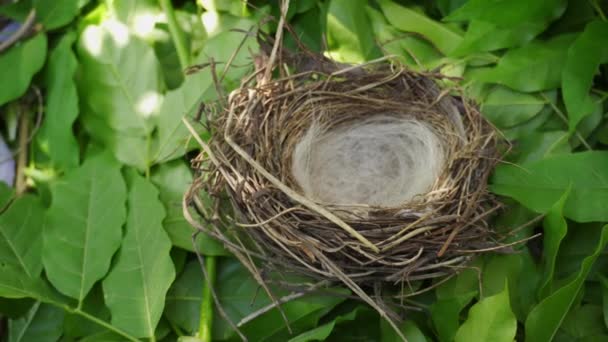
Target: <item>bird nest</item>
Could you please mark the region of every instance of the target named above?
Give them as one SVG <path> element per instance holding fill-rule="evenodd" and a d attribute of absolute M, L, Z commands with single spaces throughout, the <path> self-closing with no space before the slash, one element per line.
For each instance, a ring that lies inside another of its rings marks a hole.
<path fill-rule="evenodd" d="M 455 88 L 443 89 L 438 85 L 452 84 L 451 80 L 439 74 L 412 72 L 387 58 L 360 65 L 337 64 L 308 52 L 297 54 L 285 52 L 279 44 L 255 57 L 255 72 L 219 104 L 219 109 L 209 112 L 210 139 L 202 144 L 204 151 L 192 162 L 198 176 L 185 197 L 185 203 L 194 205 L 207 224 L 203 224 L 189 216 L 191 211 L 185 211 L 194 225 L 223 242 L 248 268 L 263 286 L 273 272 L 293 272 L 330 282 L 341 282 L 382 313 L 386 313 L 377 296 L 368 293 L 379 284 L 397 285 L 401 297 L 414 295 L 432 287 L 461 270 L 475 254 L 497 246 L 496 235 L 489 227 L 488 219 L 500 206 L 486 190 L 487 179 L 498 159 L 496 131 L 481 115 L 478 109 Z"/>

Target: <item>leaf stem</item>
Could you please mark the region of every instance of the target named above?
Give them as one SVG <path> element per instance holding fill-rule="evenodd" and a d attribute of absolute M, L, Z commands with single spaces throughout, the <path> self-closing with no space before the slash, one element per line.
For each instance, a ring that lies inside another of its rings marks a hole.
<path fill-rule="evenodd" d="M 177 21 L 174 9 L 171 0 L 159 0 L 160 5 L 165 13 L 168 23 L 170 33 L 175 46 L 182 69 L 184 69 L 189 66 L 190 61 L 189 54 L 189 50 L 186 42 L 186 38 Z"/>
<path fill-rule="evenodd" d="M 211 290 L 216 278 L 216 258 L 212 256 L 206 256 L 205 261 L 205 266 L 207 273 L 207 281 L 203 288 L 201 303 L 199 329 L 198 336 L 201 342 L 212 342 L 212 336 L 213 312 L 213 300 Z"/>

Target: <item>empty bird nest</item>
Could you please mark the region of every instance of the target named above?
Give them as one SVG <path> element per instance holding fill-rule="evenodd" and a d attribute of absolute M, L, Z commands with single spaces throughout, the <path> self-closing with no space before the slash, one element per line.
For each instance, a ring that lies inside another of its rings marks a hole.
<path fill-rule="evenodd" d="M 486 189 L 488 177 L 498 159 L 496 133 L 476 107 L 455 88 L 441 90 L 439 85 L 449 80 L 440 74 L 413 72 L 386 58 L 361 65 L 339 64 L 301 48 L 296 54 L 282 49 L 280 32 L 274 44 L 269 44 L 270 38 L 261 41 L 262 50 L 254 59 L 254 73 L 219 103 L 219 107 L 208 106 L 210 140 L 201 143 L 204 148 L 193 162 L 197 177 L 185 198 L 185 204 L 196 208 L 201 217 L 192 217 L 193 209 L 185 211 L 191 222 L 200 229 L 223 242 L 248 268 L 263 285 L 274 272 L 294 272 L 329 282 L 342 283 L 381 312 L 385 311 L 376 294 L 370 294 L 379 284 L 396 285 L 400 297 L 413 295 L 431 287 L 462 269 L 475 254 L 497 246 L 497 237 L 487 223 L 499 205 Z"/>

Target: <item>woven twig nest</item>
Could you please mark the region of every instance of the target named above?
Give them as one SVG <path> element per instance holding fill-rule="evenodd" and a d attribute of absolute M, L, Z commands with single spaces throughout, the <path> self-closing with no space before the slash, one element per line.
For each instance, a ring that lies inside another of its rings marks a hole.
<path fill-rule="evenodd" d="M 437 85 L 447 80 L 439 74 L 412 72 L 385 59 L 358 66 L 337 65 L 309 53 L 287 58 L 279 46 L 269 55 L 257 56 L 256 72 L 227 97 L 217 112 L 209 113 L 211 137 L 194 163 L 199 175 L 186 197 L 186 203 L 197 203 L 202 216 L 211 224 L 197 226 L 219 239 L 263 282 L 270 272 L 259 272 L 260 268 L 298 273 L 325 280 L 342 282 L 382 313 L 381 304 L 366 294 L 373 285 L 388 283 L 411 289 L 405 296 L 430 287 L 461 269 L 476 252 L 496 246 L 495 237 L 486 220 L 499 206 L 486 190 L 487 179 L 498 158 L 495 131 L 480 114 L 477 108 L 455 89 L 443 90 Z M 284 67 L 291 62 L 307 68 L 302 72 Z M 202 204 L 201 193 L 209 197 L 211 204 Z"/>

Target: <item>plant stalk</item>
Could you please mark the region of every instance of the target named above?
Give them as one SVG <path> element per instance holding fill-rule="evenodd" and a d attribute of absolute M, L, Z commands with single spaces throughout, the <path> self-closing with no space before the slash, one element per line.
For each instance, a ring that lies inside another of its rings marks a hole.
<path fill-rule="evenodd" d="M 205 256 L 206 279 L 206 283 L 203 287 L 200 315 L 199 328 L 198 336 L 201 342 L 212 342 L 213 310 L 213 300 L 211 290 L 216 278 L 216 258 L 211 256 Z"/>
<path fill-rule="evenodd" d="M 159 0 L 160 5 L 165 13 L 168 23 L 170 33 L 175 46 L 182 69 L 184 69 L 188 67 L 190 63 L 190 56 L 189 51 L 184 33 L 179 26 L 173 6 L 170 0 Z"/>
<path fill-rule="evenodd" d="M 17 161 L 15 183 L 15 190 L 17 195 L 24 193 L 27 187 L 25 171 L 27 167 L 29 137 L 30 131 L 30 121 L 29 114 L 21 106 L 21 116 L 19 120 L 18 149 L 19 152 Z"/>

